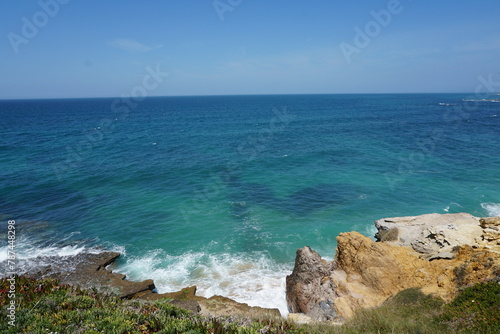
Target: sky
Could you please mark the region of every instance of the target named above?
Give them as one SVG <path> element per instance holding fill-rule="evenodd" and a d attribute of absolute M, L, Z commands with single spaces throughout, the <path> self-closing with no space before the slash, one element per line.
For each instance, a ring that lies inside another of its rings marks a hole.
<path fill-rule="evenodd" d="M 142 0 L 38 0 L 1 0 L 0 5 L 0 99 L 95 97 L 112 97 L 128 95 L 167 96 L 257 94 L 404 93 L 473 92 L 478 85 L 478 78 L 492 76 L 492 81 L 500 83 L 500 1 L 496 0 L 412 0 L 367 1 L 357 0 L 281 0 Z"/>

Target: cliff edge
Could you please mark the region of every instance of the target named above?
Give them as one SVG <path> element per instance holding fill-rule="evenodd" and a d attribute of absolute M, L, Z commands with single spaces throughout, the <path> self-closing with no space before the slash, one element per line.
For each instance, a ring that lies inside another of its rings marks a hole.
<path fill-rule="evenodd" d="M 461 288 L 481 281 L 494 280 L 500 281 L 500 217 L 478 218 L 466 213 L 457 214 L 433 214 L 409 217 L 401 217 L 380 219 L 375 222 L 378 232 L 375 241 L 356 232 L 342 233 L 336 238 L 337 244 L 335 259 L 331 262 L 327 262 L 316 252 L 307 246 L 297 251 L 294 270 L 286 279 L 286 294 L 289 311 L 293 313 L 303 313 L 314 321 L 334 321 L 341 322 L 349 318 L 359 309 L 379 306 L 388 298 L 407 288 L 421 288 L 424 293 L 436 295 L 448 301 L 454 297 Z"/>

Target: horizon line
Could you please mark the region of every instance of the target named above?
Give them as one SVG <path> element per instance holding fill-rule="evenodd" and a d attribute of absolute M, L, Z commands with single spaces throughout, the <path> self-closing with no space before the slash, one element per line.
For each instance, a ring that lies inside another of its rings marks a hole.
<path fill-rule="evenodd" d="M 187 97 L 208 97 L 253 96 L 282 96 L 305 95 L 400 95 L 423 94 L 429 95 L 432 94 L 475 94 L 471 92 L 399 92 L 397 93 L 280 93 L 258 94 L 207 94 L 185 95 L 155 95 L 142 97 L 143 99 L 152 98 L 164 98 Z M 16 98 L 0 98 L 0 101 L 9 101 L 32 100 L 60 100 L 93 99 L 110 99 L 123 98 L 118 96 L 89 96 L 85 97 L 38 97 Z M 490 95 L 500 95 L 500 92 L 494 92 Z"/>

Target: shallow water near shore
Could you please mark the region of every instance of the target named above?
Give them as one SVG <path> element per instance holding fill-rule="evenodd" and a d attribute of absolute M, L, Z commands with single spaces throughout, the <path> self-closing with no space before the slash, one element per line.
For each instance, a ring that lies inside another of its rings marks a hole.
<path fill-rule="evenodd" d="M 132 108 L 113 99 L 85 99 L 0 101 L 0 211 L 3 228 L 9 218 L 16 220 L 16 251 L 21 271 L 37 264 L 36 255 L 66 256 L 84 251 L 114 250 L 124 254 L 112 268 L 134 280 L 153 278 L 160 293 L 197 285 L 200 296 L 222 295 L 253 305 L 278 308 L 286 314 L 285 276 L 291 272 L 296 249 L 308 245 L 327 258 L 333 258 L 337 233 L 355 230 L 369 236 L 374 234 L 373 220 L 385 217 L 438 213 L 468 212 L 476 216 L 500 216 L 500 149 L 497 142 L 500 129 L 500 104 L 485 100 L 474 101 L 473 94 L 399 94 L 395 95 L 291 95 L 147 98 Z M 0 261 L 6 260 L 7 236 L 2 229 Z"/>

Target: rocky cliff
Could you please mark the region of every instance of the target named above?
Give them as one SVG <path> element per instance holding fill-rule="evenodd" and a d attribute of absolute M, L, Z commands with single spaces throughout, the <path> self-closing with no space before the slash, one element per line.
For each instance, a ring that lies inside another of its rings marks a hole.
<path fill-rule="evenodd" d="M 478 218 L 465 213 L 440 215 L 434 214 L 411 217 L 386 218 L 375 222 L 378 232 L 376 236 L 377 242 L 356 232 L 342 233 L 337 238 L 337 247 L 334 261 L 326 262 L 318 253 L 307 247 L 298 250 L 293 272 L 287 279 L 286 297 L 290 312 L 307 314 L 314 321 L 342 321 L 350 317 L 359 309 L 379 306 L 388 298 L 405 289 L 419 287 L 424 293 L 433 294 L 450 301 L 462 287 L 482 281 L 500 279 L 500 217 Z"/>

